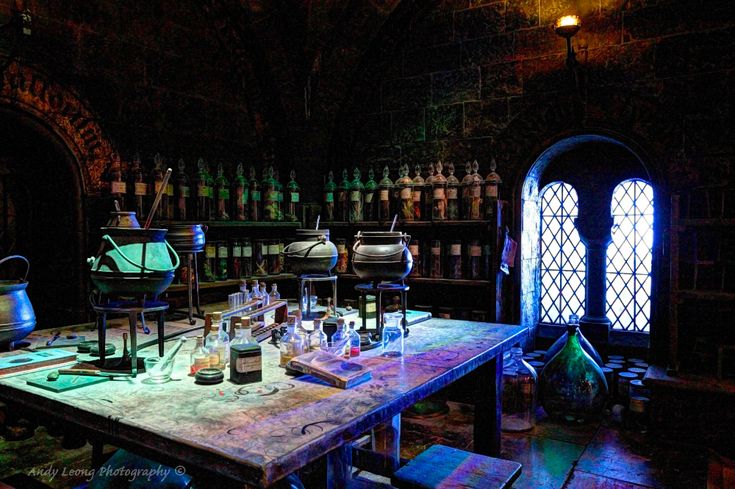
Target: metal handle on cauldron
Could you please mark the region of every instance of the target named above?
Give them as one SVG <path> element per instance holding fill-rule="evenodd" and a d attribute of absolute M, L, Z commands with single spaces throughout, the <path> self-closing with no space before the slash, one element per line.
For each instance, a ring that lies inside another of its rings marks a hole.
<path fill-rule="evenodd" d="M 360 232 L 355 236 L 357 240 L 354 244 L 352 249 L 354 254 L 371 258 L 386 258 L 394 255 L 397 253 L 379 254 L 372 254 L 360 252 L 357 251 L 357 247 L 360 241 L 362 236 Z M 401 238 L 404 243 L 404 247 L 410 242 L 411 236 L 406 234 L 404 240 L 403 235 Z"/>
<path fill-rule="evenodd" d="M 12 255 L 6 257 L 1 260 L 0 261 L 0 265 L 1 265 L 7 261 L 14 259 L 19 259 L 23 260 L 26 264 L 26 271 L 24 276 L 22 280 L 25 282 L 27 278 L 28 272 L 29 274 L 30 265 L 29 260 L 23 256 L 19 255 Z"/>
<path fill-rule="evenodd" d="M 113 238 L 108 235 L 104 235 L 101 239 L 108 241 L 112 245 L 114 250 L 118 252 L 122 258 L 130 264 L 144 271 L 159 272 L 167 273 L 178 268 L 180 264 L 180 260 L 178 255 L 168 242 L 164 240 L 165 243 L 169 251 L 175 258 L 175 264 L 172 269 L 161 269 L 151 268 L 137 263 L 130 259 L 114 241 Z"/>
<path fill-rule="evenodd" d="M 310 246 L 306 248 L 303 248 L 297 251 L 288 251 L 289 247 L 291 247 L 294 243 L 288 244 L 280 254 L 287 256 L 291 256 L 301 252 L 306 251 L 304 256 L 308 256 L 309 253 L 317 246 L 326 244 L 326 236 L 320 236 L 319 241 Z"/>

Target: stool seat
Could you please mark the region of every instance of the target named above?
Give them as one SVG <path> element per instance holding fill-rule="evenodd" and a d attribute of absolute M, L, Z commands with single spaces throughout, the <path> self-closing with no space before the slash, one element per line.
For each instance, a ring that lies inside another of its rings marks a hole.
<path fill-rule="evenodd" d="M 393 474 L 391 481 L 392 485 L 400 489 L 497 489 L 510 488 L 521 472 L 521 464 L 512 461 L 504 460 L 476 454 L 442 445 L 433 445 L 413 459 Z"/>

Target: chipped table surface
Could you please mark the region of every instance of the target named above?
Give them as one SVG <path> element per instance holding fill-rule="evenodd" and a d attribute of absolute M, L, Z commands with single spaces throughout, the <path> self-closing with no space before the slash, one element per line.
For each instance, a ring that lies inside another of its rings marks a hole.
<path fill-rule="evenodd" d="M 188 341 L 177 355 L 172 382 L 158 385 L 150 384 L 145 373 L 134 379 L 110 381 L 62 393 L 55 393 L 27 385 L 26 380 L 32 377 L 46 377 L 48 370 L 0 378 L 0 397 L 71 421 L 101 434 L 107 441 L 148 453 L 163 453 L 170 459 L 205 468 L 222 475 L 260 487 L 266 487 L 288 474 L 315 460 L 478 367 L 521 340 L 527 329 L 519 326 L 440 319 L 432 319 L 411 327 L 403 358 L 381 358 L 379 348 L 364 353 L 354 360 L 372 369 L 372 380 L 346 390 L 331 387 L 309 376 L 291 377 L 278 367 L 279 353 L 273 345 L 263 342 L 263 381 L 255 384 L 237 385 L 226 381 L 216 386 L 199 386 L 188 374 L 189 355 L 196 342 Z M 126 327 L 108 329 L 108 341 L 117 343 L 119 356 L 121 335 Z M 191 328 L 187 323 L 167 322 L 166 334 Z M 156 347 L 152 346 L 139 352 L 142 357 L 156 355 Z M 145 336 L 139 330 L 138 343 L 155 338 L 155 332 Z M 29 338 L 41 341 L 48 339 L 37 332 Z M 83 332 L 89 340 L 97 337 L 95 332 Z"/>

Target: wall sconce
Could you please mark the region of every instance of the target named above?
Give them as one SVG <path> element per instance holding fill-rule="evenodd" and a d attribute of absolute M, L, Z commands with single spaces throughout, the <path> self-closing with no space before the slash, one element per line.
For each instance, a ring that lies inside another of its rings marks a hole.
<path fill-rule="evenodd" d="M 556 34 L 566 39 L 567 49 L 567 55 L 566 64 L 568 68 L 572 68 L 577 65 L 576 56 L 571 41 L 572 37 L 580 30 L 581 24 L 581 20 L 579 16 L 575 15 L 565 15 L 556 20 L 555 29 Z"/>

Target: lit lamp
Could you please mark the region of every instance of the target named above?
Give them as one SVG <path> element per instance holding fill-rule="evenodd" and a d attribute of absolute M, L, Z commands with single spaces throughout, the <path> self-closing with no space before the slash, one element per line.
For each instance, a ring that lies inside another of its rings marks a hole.
<path fill-rule="evenodd" d="M 555 29 L 556 34 L 566 39 L 567 47 L 567 58 L 566 63 L 569 68 L 571 68 L 576 65 L 576 56 L 570 39 L 580 30 L 581 24 L 580 16 L 575 15 L 565 15 L 556 20 Z"/>

